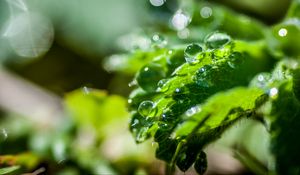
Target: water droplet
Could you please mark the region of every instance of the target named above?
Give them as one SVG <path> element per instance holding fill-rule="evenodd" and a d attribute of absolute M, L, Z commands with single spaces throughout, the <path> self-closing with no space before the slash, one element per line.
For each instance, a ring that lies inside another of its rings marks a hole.
<path fill-rule="evenodd" d="M 175 89 L 173 94 L 172 95 L 173 99 L 177 101 L 184 100 L 188 97 L 187 96 L 188 88 L 184 86 L 182 87 L 180 87 Z"/>
<path fill-rule="evenodd" d="M 160 92 L 165 92 L 169 89 L 170 85 L 171 84 L 167 84 L 168 80 L 169 79 L 163 79 L 159 81 L 157 87 L 158 85 L 157 91 Z"/>
<path fill-rule="evenodd" d="M 195 82 L 198 86 L 207 88 L 208 87 L 212 86 L 212 81 L 211 83 L 209 76 L 208 78 L 209 74 L 208 72 L 213 68 L 213 67 L 209 65 L 206 65 L 204 66 L 199 69 L 198 70 L 196 74 L 192 77 Z"/>
<path fill-rule="evenodd" d="M 145 117 L 154 117 L 157 111 L 157 110 L 154 103 L 151 101 L 144 101 L 141 103 L 140 104 L 138 108 L 138 112 L 141 113 L 139 114 Z"/>
<path fill-rule="evenodd" d="M 191 20 L 189 16 L 183 13 L 182 10 L 178 10 L 174 15 L 172 18 L 171 22 L 175 29 L 175 30 L 179 31 L 185 29 L 188 24 L 189 24 Z"/>
<path fill-rule="evenodd" d="M 238 52 L 232 52 L 234 53 L 230 54 L 228 64 L 231 68 L 236 68 L 238 67 L 243 63 L 244 59 L 242 54 Z"/>
<path fill-rule="evenodd" d="M 168 56 L 169 55 L 172 55 L 174 51 L 171 49 L 167 51 Z"/>
<path fill-rule="evenodd" d="M 134 101 L 132 99 L 128 99 L 128 104 L 130 104 Z"/>
<path fill-rule="evenodd" d="M 185 60 L 183 56 L 184 52 L 184 50 L 182 49 L 178 49 L 174 50 L 171 50 L 167 51 L 167 53 L 166 58 L 169 71 L 172 72 L 181 65 L 185 62 Z"/>
<path fill-rule="evenodd" d="M 269 73 L 261 73 L 255 77 L 251 82 L 250 84 L 253 86 L 256 86 L 260 88 L 266 88 L 266 87 L 268 83 L 271 79 L 271 74 Z"/>
<path fill-rule="evenodd" d="M 169 111 L 164 112 L 161 116 L 162 121 L 163 121 L 168 123 L 176 121 L 174 120 L 174 116 L 171 110 L 167 110 Z"/>
<path fill-rule="evenodd" d="M 270 89 L 269 92 L 269 96 L 274 99 L 275 98 L 278 96 L 278 89 L 274 87 Z"/>
<path fill-rule="evenodd" d="M 231 37 L 229 35 L 222 33 L 215 32 L 215 33 L 210 34 L 205 38 L 205 42 L 208 48 L 209 48 L 213 49 L 222 47 L 231 41 Z"/>
<path fill-rule="evenodd" d="M 154 46 L 157 46 L 161 48 L 166 46 L 167 44 L 167 42 L 164 37 L 159 34 L 154 34 L 156 35 L 153 35 L 151 39 Z"/>
<path fill-rule="evenodd" d="M 200 14 L 202 18 L 209 18 L 212 14 L 212 9 L 209 7 L 206 6 L 204 7 L 200 10 Z"/>
<path fill-rule="evenodd" d="M 129 83 L 128 86 L 131 87 L 136 86 L 137 85 L 137 81 L 135 79 Z"/>
<path fill-rule="evenodd" d="M 151 5 L 158 7 L 158 6 L 162 6 L 165 2 L 167 0 L 150 0 Z"/>
<path fill-rule="evenodd" d="M 288 32 L 286 28 L 281 28 L 280 30 L 279 28 L 278 34 L 279 36 L 284 37 L 288 34 Z"/>
<path fill-rule="evenodd" d="M 136 133 L 135 132 L 136 136 L 135 138 L 137 143 L 139 143 L 143 142 L 149 137 L 149 133 L 148 132 L 149 128 L 147 127 L 144 127 L 140 128 Z"/>
<path fill-rule="evenodd" d="M 192 107 L 185 112 L 185 115 L 189 117 L 201 111 L 201 107 L 197 106 L 193 106 L 195 107 Z"/>
<path fill-rule="evenodd" d="M 135 127 L 138 123 L 139 125 L 139 120 L 138 119 L 134 119 L 131 125 L 131 127 Z"/>
<path fill-rule="evenodd" d="M 89 94 L 91 90 L 89 90 L 91 89 L 85 86 L 82 88 L 83 93 L 87 95 L 88 94 Z"/>
<path fill-rule="evenodd" d="M 165 76 L 164 68 L 157 64 L 149 64 L 141 69 L 138 74 L 136 79 L 139 85 L 143 90 L 152 92 L 156 90 L 158 81 L 164 78 Z"/>
<path fill-rule="evenodd" d="M 199 62 L 199 60 L 197 58 L 198 53 L 202 52 L 203 49 L 202 48 L 199 44 L 194 43 L 189 45 L 188 45 L 184 52 L 184 54 L 186 62 L 187 62 L 191 64 L 195 64 Z"/>

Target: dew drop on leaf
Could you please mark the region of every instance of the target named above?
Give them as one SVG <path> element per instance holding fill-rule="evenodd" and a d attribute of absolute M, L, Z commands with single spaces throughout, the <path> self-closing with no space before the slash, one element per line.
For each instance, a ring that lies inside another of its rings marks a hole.
<path fill-rule="evenodd" d="M 199 60 L 197 58 L 198 53 L 202 52 L 203 49 L 202 48 L 199 44 L 194 43 L 189 45 L 188 45 L 185 50 L 184 52 L 184 56 L 187 63 L 194 64 L 198 63 Z"/>
<path fill-rule="evenodd" d="M 181 65 L 185 62 L 184 55 L 183 57 L 184 50 L 180 49 L 176 50 L 168 50 L 166 56 L 167 63 L 169 67 L 169 68 L 173 69 L 170 71 L 172 71 L 176 68 Z"/>
<path fill-rule="evenodd" d="M 156 90 L 158 81 L 164 78 L 165 74 L 164 70 L 163 69 L 160 65 L 156 64 L 150 64 L 148 65 L 147 65 L 140 70 L 136 78 L 137 82 L 139 85 L 143 90 L 152 92 Z"/>
<path fill-rule="evenodd" d="M 270 89 L 269 92 L 269 96 L 274 99 L 278 96 L 278 89 L 274 87 Z"/>
<path fill-rule="evenodd" d="M 185 115 L 189 117 L 201 111 L 201 108 L 199 106 L 196 106 L 192 107 L 185 112 Z"/>
<path fill-rule="evenodd" d="M 210 82 L 210 77 L 208 77 L 209 72 L 212 68 L 212 66 L 208 65 L 204 65 L 206 66 L 201 67 L 193 77 L 193 80 L 198 86 L 203 87 L 210 87 L 212 84 L 211 80 Z"/>
<path fill-rule="evenodd" d="M 140 131 L 136 133 L 136 139 L 135 137 L 136 141 L 136 142 L 140 143 L 145 141 L 148 137 L 149 136 L 148 133 L 148 129 L 150 128 L 146 127 L 143 127 L 138 130 Z"/>
<path fill-rule="evenodd" d="M 166 122 L 170 122 L 174 121 L 174 115 L 172 115 L 172 111 L 169 111 L 162 114 L 162 121 Z"/>
<path fill-rule="evenodd" d="M 138 112 L 144 117 L 154 117 L 157 111 L 155 107 L 155 104 L 151 101 L 145 101 L 141 102 L 138 108 Z"/>
<path fill-rule="evenodd" d="M 261 73 L 259 74 L 254 78 L 250 84 L 257 87 L 262 88 L 266 88 L 267 85 L 271 78 L 271 74 L 269 73 Z"/>
<path fill-rule="evenodd" d="M 229 35 L 222 33 L 214 32 L 216 33 L 209 34 L 205 39 L 205 44 L 206 44 L 208 48 L 214 49 L 222 47 L 231 41 L 231 39 Z"/>
<path fill-rule="evenodd" d="M 170 86 L 171 85 L 167 84 L 168 79 L 163 79 L 159 81 L 157 85 L 158 86 L 157 91 L 160 92 L 164 92 L 168 91 L 168 90 Z"/>

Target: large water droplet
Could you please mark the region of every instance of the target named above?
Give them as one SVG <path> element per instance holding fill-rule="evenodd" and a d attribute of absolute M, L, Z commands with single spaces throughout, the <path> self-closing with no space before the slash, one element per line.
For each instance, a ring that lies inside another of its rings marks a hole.
<path fill-rule="evenodd" d="M 146 91 L 148 91 L 152 92 L 156 90 L 158 81 L 164 78 L 165 74 L 163 67 L 157 64 L 149 64 L 141 69 L 138 74 L 136 78 L 137 81 L 140 87 Z"/>
<path fill-rule="evenodd" d="M 194 43 L 189 45 L 188 45 L 184 52 L 184 56 L 186 61 L 187 62 L 191 64 L 195 64 L 199 62 L 199 60 L 197 58 L 198 53 L 202 52 L 203 49 L 202 48 L 199 44 Z"/>
<path fill-rule="evenodd" d="M 170 69 L 172 69 L 173 72 L 174 70 L 174 69 L 181 65 L 185 62 L 185 60 L 183 56 L 184 51 L 182 49 L 178 49 L 176 50 L 168 50 L 166 56 L 167 63 Z"/>
<path fill-rule="evenodd" d="M 140 104 L 138 108 L 138 112 L 141 113 L 139 114 L 145 117 L 154 117 L 157 111 L 157 110 L 154 103 L 151 101 L 144 101 L 141 103 Z"/>
<path fill-rule="evenodd" d="M 215 32 L 215 33 L 210 34 L 205 38 L 205 42 L 208 48 L 209 48 L 213 49 L 222 47 L 231 41 L 231 37 L 229 35 L 222 33 Z"/>

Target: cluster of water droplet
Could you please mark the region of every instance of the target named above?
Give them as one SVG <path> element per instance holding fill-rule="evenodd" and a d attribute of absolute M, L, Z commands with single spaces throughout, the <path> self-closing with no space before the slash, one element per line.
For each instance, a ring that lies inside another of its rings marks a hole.
<path fill-rule="evenodd" d="M 167 50 L 161 55 L 160 60 L 155 59 L 150 63 L 144 66 L 138 73 L 135 80 L 140 90 L 133 92 L 129 100 L 131 109 L 134 113 L 130 124 L 131 130 L 137 142 L 142 142 L 151 136 L 149 132 L 155 131 L 155 141 L 159 143 L 160 147 L 165 141 L 159 140 L 163 137 L 171 142 L 176 145 L 179 138 L 171 138 L 174 128 L 179 123 L 188 118 L 201 112 L 201 108 L 198 104 L 212 94 L 223 88 L 231 88 L 234 84 L 228 83 L 222 87 L 217 86 L 219 83 L 224 84 L 222 77 L 228 74 L 232 74 L 232 70 L 236 70 L 243 62 L 243 55 L 238 52 L 234 52 L 231 44 L 231 38 L 226 34 L 215 32 L 207 36 L 203 44 L 196 43 L 192 43 L 183 48 L 175 48 Z M 168 153 L 158 150 L 157 157 L 166 158 L 173 152 Z M 151 39 L 161 44 L 160 36 Z M 154 125 L 157 129 L 151 129 Z M 160 104 L 162 98 L 164 103 Z M 179 82 L 174 80 L 184 80 Z"/>

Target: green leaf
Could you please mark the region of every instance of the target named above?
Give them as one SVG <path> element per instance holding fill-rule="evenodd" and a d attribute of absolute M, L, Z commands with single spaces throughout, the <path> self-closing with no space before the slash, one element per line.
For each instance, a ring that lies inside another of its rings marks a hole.
<path fill-rule="evenodd" d="M 192 133 L 209 133 L 214 130 L 218 129 L 219 131 L 223 131 L 228 126 L 239 119 L 244 116 L 250 116 L 255 114 L 255 109 L 260 106 L 257 106 L 257 100 L 264 98 L 264 91 L 257 88 L 245 88 L 241 87 L 239 88 L 235 88 L 223 93 L 218 93 L 210 98 L 202 105 L 197 106 L 197 111 L 191 116 L 189 116 L 188 112 L 184 115 L 187 119 L 181 124 L 177 127 L 174 133 L 176 137 L 182 137 L 187 136 Z M 211 116 L 200 126 L 199 125 L 207 116 Z M 219 135 L 221 134 L 213 133 Z"/>
<path fill-rule="evenodd" d="M 0 175 L 2 175 L 6 174 L 11 173 L 19 169 L 21 167 L 17 165 L 16 166 L 12 166 L 3 168 L 0 168 Z"/>
<path fill-rule="evenodd" d="M 136 75 L 136 80 L 139 87 L 131 93 L 129 101 L 129 108 L 132 114 L 130 129 L 137 143 L 143 142 L 152 136 L 159 145 L 156 151 L 156 157 L 169 163 L 168 173 L 173 171 L 175 163 L 182 171 L 186 171 L 195 161 L 203 146 L 218 138 L 223 132 L 228 127 L 243 116 L 251 116 L 255 113 L 255 109 L 259 106 L 264 103 L 265 98 L 259 98 L 265 92 L 257 88 L 237 88 L 229 92 L 222 92 L 237 86 L 246 86 L 251 78 L 257 73 L 267 67 L 264 57 L 268 58 L 264 52 L 264 45 L 260 43 L 247 43 L 242 41 L 232 40 L 227 34 L 215 32 L 207 36 L 203 44 L 194 43 L 187 46 L 183 53 L 180 50 L 176 53 L 176 48 L 171 51 L 177 54 L 176 59 L 186 61 L 177 61 L 176 65 L 169 64 L 168 53 L 163 54 L 158 58 L 153 58 L 152 62 L 145 65 Z M 256 66 L 259 62 L 261 67 Z M 196 133 L 203 133 L 199 135 Z"/>
<path fill-rule="evenodd" d="M 105 91 L 102 91 L 93 89 L 83 88 L 85 89 L 80 89 L 72 92 L 66 95 L 65 100 L 66 108 L 70 115 L 78 126 L 87 126 L 92 128 L 96 130 L 100 137 L 104 136 L 115 129 L 111 124 L 126 121 L 128 114 L 126 110 L 126 102 L 124 98 L 120 96 L 114 95 L 107 95 Z M 112 125 L 115 126 L 116 124 Z"/>

